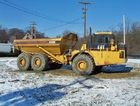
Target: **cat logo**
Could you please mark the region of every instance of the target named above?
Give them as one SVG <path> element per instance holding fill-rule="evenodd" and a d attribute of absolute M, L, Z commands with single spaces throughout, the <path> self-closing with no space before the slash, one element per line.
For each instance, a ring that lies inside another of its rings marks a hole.
<path fill-rule="evenodd" d="M 105 45 L 97 45 L 97 49 L 105 49 Z"/>

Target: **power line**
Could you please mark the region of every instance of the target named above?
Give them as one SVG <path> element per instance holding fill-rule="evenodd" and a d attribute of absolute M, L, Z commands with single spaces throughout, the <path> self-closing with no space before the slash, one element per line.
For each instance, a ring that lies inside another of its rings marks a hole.
<path fill-rule="evenodd" d="M 24 10 L 17 7 L 11 6 L 13 5 L 7 4 L 5 3 L 0 1 L 0 3 L 13 8 L 19 10 L 30 14 L 36 16 L 43 18 L 46 18 L 44 17 L 43 17 L 37 14 Z"/>
<path fill-rule="evenodd" d="M 42 31 L 51 30 L 56 28 L 64 26 L 68 24 L 70 24 L 77 21 L 81 20 L 83 18 L 79 18 L 70 22 L 68 22 L 64 24 L 56 26 L 42 30 L 39 31 Z"/>
<path fill-rule="evenodd" d="M 77 33 L 78 34 L 82 28 L 83 27 L 83 23 Z"/>
<path fill-rule="evenodd" d="M 13 3 L 6 0 L 4 0 L 5 2 L 1 2 L 0 0 L 0 3 L 13 8 L 24 12 L 32 15 L 37 16 L 41 18 L 47 19 L 53 21 L 63 23 L 69 23 L 66 21 L 58 19 L 48 16 L 42 14 L 28 9 L 24 7 L 22 7 L 18 5 Z M 7 2 L 10 4 L 4 3 L 6 2 Z M 15 8 L 15 6 L 16 6 L 16 7 Z"/>
<path fill-rule="evenodd" d="M 0 0 L 0 3 L 13 8 L 27 13 L 32 15 L 47 19 L 58 22 L 65 23 L 63 24 L 49 28 L 43 30 L 39 30 L 41 31 L 50 30 L 60 27 L 70 24 L 72 24 L 77 21 L 83 18 L 79 18 L 75 20 L 69 22 L 57 19 L 56 19 L 52 17 L 47 16 L 34 11 L 28 9 L 15 4 L 6 0 L 3 0 L 9 3 L 11 4 L 8 4 L 4 2 L 1 2 Z M 13 7 L 13 5 L 14 5 L 14 6 Z M 15 6 L 16 6 L 16 7 L 15 8 Z"/>
<path fill-rule="evenodd" d="M 58 19 L 48 16 L 42 14 L 31 10 L 24 7 L 22 7 L 18 5 L 13 3 L 6 0 L 3 1 L 5 1 L 20 8 L 21 8 L 34 13 L 38 15 L 42 16 L 42 18 L 44 18 L 54 21 L 58 22 L 65 23 L 66 21 Z"/>
<path fill-rule="evenodd" d="M 20 8 L 21 10 L 21 8 L 24 9 L 28 10 L 28 11 L 32 12 L 38 16 L 42 18 L 44 18 L 54 21 L 63 23 L 68 22 L 63 20 L 58 19 L 48 16 L 42 14 L 28 9 L 24 7 L 22 7 L 18 5 L 13 3 L 6 0 L 3 1 L 5 1 Z"/>

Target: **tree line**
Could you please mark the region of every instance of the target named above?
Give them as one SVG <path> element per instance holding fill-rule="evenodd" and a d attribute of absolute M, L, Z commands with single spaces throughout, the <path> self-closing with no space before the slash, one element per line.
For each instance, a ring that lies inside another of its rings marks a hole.
<path fill-rule="evenodd" d="M 15 36 L 16 39 L 21 39 L 27 34 L 25 33 L 30 33 L 30 29 L 28 28 L 25 30 L 20 29 L 16 28 L 12 28 L 10 29 L 0 26 L 0 43 L 5 43 L 9 42 L 10 38 L 13 36 Z M 44 33 L 42 33 L 38 31 L 36 31 L 36 34 L 37 38 L 44 38 L 45 37 Z"/>
<path fill-rule="evenodd" d="M 127 20 L 126 23 L 126 40 L 127 50 L 127 54 L 132 55 L 140 55 L 140 22 L 132 22 L 129 20 Z M 30 29 L 22 30 L 23 29 L 14 28 L 8 29 L 1 26 L 0 27 L 0 43 L 4 43 L 8 42 L 11 36 L 15 36 L 17 40 L 18 39 L 22 39 L 25 35 L 25 34 L 30 32 Z M 121 22 L 117 27 L 111 26 L 108 31 L 112 31 L 115 35 L 118 41 L 119 42 L 123 42 L 123 25 Z M 75 48 L 77 49 L 81 49 L 80 48 L 83 43 L 84 42 L 83 37 L 79 37 L 79 39 Z M 36 31 L 37 35 L 36 33 L 37 38 L 44 38 L 45 36 L 45 34 L 38 31 Z M 72 31 L 68 30 L 64 30 L 66 31 L 62 32 L 62 35 L 64 35 Z M 58 37 L 62 37 L 59 35 L 55 36 Z M 91 38 L 88 36 L 87 36 L 87 38 Z M 93 38 L 94 40 L 94 37 L 92 34 Z M 86 34 L 88 35 L 90 34 Z"/>
<path fill-rule="evenodd" d="M 130 55 L 140 55 L 140 22 L 132 22 L 129 20 L 127 20 L 126 23 L 126 29 L 125 27 L 126 31 L 126 35 L 125 39 L 127 40 L 125 40 L 127 47 L 127 54 Z M 119 24 L 118 27 L 118 29 L 112 28 L 111 29 L 112 32 L 116 35 L 118 42 L 123 42 L 124 39 L 122 38 L 124 38 L 123 33 L 123 24 Z"/>

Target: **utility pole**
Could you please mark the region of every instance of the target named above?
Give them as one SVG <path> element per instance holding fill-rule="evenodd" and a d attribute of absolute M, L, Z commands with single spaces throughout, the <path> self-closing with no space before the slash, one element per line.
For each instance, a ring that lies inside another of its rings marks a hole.
<path fill-rule="evenodd" d="M 86 43 L 86 13 L 87 9 L 86 6 L 87 4 L 91 4 L 91 2 L 79 2 L 79 3 L 84 5 L 84 9 L 83 7 L 84 13 L 83 11 L 84 19 L 84 43 Z"/>
<path fill-rule="evenodd" d="M 124 45 L 125 43 L 125 15 L 123 15 L 123 28 L 124 40 L 123 38 L 124 41 Z"/>
<path fill-rule="evenodd" d="M 35 27 L 36 23 L 34 22 L 32 22 L 30 30 L 30 33 L 26 33 L 26 35 L 22 38 L 25 39 L 35 39 L 36 37 L 36 28 Z"/>
<path fill-rule="evenodd" d="M 35 34 L 36 32 L 35 26 L 36 24 L 37 23 L 33 22 L 31 24 L 31 34 Z"/>
<path fill-rule="evenodd" d="M 31 31 L 31 35 L 33 39 L 36 38 L 36 28 L 35 27 L 36 23 L 34 22 L 32 22 L 31 26 L 32 26 L 30 30 Z"/>

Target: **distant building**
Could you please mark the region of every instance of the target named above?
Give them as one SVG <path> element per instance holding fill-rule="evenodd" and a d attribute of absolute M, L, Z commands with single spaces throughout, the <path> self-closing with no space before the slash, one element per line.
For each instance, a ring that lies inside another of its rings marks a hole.
<path fill-rule="evenodd" d="M 10 43 L 0 43 L 0 52 L 8 52 L 6 53 L 14 52 L 14 46 Z"/>

